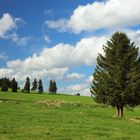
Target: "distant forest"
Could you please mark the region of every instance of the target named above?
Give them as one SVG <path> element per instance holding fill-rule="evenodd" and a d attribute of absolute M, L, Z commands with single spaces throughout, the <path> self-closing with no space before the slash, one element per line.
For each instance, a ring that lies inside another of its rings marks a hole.
<path fill-rule="evenodd" d="M 39 94 L 43 93 L 43 84 L 41 79 L 40 78 L 38 82 L 35 77 L 34 81 L 33 81 L 31 85 L 30 79 L 31 78 L 27 77 L 25 82 L 24 87 L 25 88 L 21 89 L 20 88 L 18 85 L 18 83 L 14 77 L 11 81 L 9 78 L 3 77 L 5 78 L 1 78 L 0 81 L 0 87 L 1 91 L 7 92 L 9 88 L 10 90 L 11 88 L 12 92 L 17 92 L 19 90 L 25 93 L 29 93 L 31 91 L 35 93 L 41 93 Z M 50 80 L 48 89 L 49 93 L 56 94 L 57 90 L 57 85 L 55 80 Z"/>

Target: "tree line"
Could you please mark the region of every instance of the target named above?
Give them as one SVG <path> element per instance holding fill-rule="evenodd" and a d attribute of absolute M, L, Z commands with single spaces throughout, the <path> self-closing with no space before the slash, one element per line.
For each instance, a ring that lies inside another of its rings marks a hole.
<path fill-rule="evenodd" d="M 32 83 L 32 87 L 31 84 L 30 79 L 31 78 L 27 77 L 25 82 L 24 87 L 21 91 L 25 93 L 30 93 L 30 91 L 37 93 L 37 92 L 41 94 L 42 92 L 43 94 L 43 84 L 41 79 L 40 78 L 38 82 L 35 77 L 34 81 Z M 0 82 L 1 91 L 3 91 L 7 92 L 9 88 L 13 91 L 11 92 L 17 92 L 18 89 L 20 89 L 20 87 L 18 87 L 18 83 L 14 77 L 11 81 L 10 79 L 5 77 L 6 78 L 2 78 L 1 77 Z M 49 85 L 49 89 L 47 90 L 51 93 L 52 93 L 56 94 L 57 90 L 57 88 L 56 81 L 54 80 L 50 80 Z"/>
<path fill-rule="evenodd" d="M 15 79 L 14 77 L 12 80 L 11 80 L 5 77 L 6 78 L 2 78 L 1 77 L 0 82 L 1 91 L 8 91 L 8 88 L 11 88 L 12 90 L 12 92 L 17 92 L 18 86 L 18 84 L 16 80 Z"/>

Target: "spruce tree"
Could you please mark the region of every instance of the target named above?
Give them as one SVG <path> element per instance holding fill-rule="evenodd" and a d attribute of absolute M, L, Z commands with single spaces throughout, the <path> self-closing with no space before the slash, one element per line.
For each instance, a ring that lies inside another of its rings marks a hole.
<path fill-rule="evenodd" d="M 24 88 L 24 91 L 28 93 L 30 92 L 30 80 L 28 76 L 26 79 L 26 80 Z"/>
<path fill-rule="evenodd" d="M 11 86 L 12 92 L 17 92 L 18 84 L 15 79 L 14 77 L 11 81 Z"/>
<path fill-rule="evenodd" d="M 0 88 L 2 85 L 2 77 L 0 80 Z"/>
<path fill-rule="evenodd" d="M 7 92 L 8 90 L 8 85 L 7 78 L 2 78 L 1 88 L 3 92 L 4 91 Z"/>
<path fill-rule="evenodd" d="M 99 54 L 97 58 L 97 63 L 95 71 L 93 75 L 93 80 L 91 88 L 91 92 L 95 95 L 95 99 L 98 103 L 102 103 L 108 105 L 112 105 L 110 106 L 116 107 L 118 116 L 123 117 L 123 108 L 126 107 L 134 107 L 140 104 L 140 59 L 138 56 L 138 48 L 134 45 L 135 44 L 130 42 L 130 40 L 125 33 L 119 32 L 114 33 L 111 38 L 103 48 L 105 55 Z"/>
<path fill-rule="evenodd" d="M 52 93 L 53 91 L 53 82 L 54 81 L 50 80 L 49 85 L 49 92 Z"/>
<path fill-rule="evenodd" d="M 32 89 L 30 90 L 35 90 L 36 92 L 37 88 L 37 80 L 35 78 L 32 84 Z"/>
<path fill-rule="evenodd" d="M 50 80 L 49 87 L 49 92 L 51 93 L 55 93 L 56 95 L 57 90 L 57 86 L 55 80 Z"/>
<path fill-rule="evenodd" d="M 38 92 L 41 94 L 43 91 L 43 86 L 41 78 L 38 83 Z"/>
<path fill-rule="evenodd" d="M 53 82 L 53 91 L 56 95 L 57 89 L 57 87 L 55 79 Z"/>

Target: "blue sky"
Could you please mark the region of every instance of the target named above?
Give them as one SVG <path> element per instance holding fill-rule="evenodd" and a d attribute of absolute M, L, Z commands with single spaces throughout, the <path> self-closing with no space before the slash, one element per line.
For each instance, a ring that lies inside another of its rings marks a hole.
<path fill-rule="evenodd" d="M 91 83 L 92 77 L 96 64 L 96 59 L 99 52 L 103 54 L 102 47 L 114 32 L 119 30 L 127 33 L 131 40 L 135 42 L 138 47 L 140 44 L 140 20 L 139 16 L 140 10 L 140 4 L 139 0 L 132 1 L 132 0 L 93 0 L 21 0 L 0 0 L 0 76 L 5 78 L 5 76 L 10 78 L 15 77 L 20 84 L 23 85 L 26 78 L 28 76 L 33 80 L 34 78 L 43 79 L 44 89 L 48 90 L 48 83 L 50 79 L 56 80 L 58 85 L 58 92 L 70 93 L 74 94 L 79 92 L 83 95 L 90 95 L 89 88 Z"/>

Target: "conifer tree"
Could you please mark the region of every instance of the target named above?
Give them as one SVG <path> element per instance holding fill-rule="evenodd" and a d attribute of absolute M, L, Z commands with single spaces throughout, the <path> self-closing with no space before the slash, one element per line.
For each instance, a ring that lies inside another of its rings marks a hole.
<path fill-rule="evenodd" d="M 49 87 L 49 92 L 51 93 L 55 93 L 56 95 L 57 90 L 57 86 L 55 80 L 50 80 Z"/>
<path fill-rule="evenodd" d="M 6 91 L 7 93 L 8 89 L 8 85 L 7 78 L 2 78 L 2 80 L 1 87 L 2 91 Z"/>
<path fill-rule="evenodd" d="M 43 86 L 41 78 L 38 83 L 38 92 L 41 94 L 43 91 Z"/>
<path fill-rule="evenodd" d="M 35 78 L 32 84 L 32 89 L 30 90 L 37 90 L 37 80 Z"/>
<path fill-rule="evenodd" d="M 49 92 L 52 93 L 53 89 L 53 82 L 54 81 L 50 80 L 49 85 Z"/>
<path fill-rule="evenodd" d="M 138 48 L 134 45 L 135 44 L 130 42 L 130 40 L 125 33 L 119 32 L 114 33 L 111 38 L 103 48 L 105 55 L 99 54 L 97 58 L 97 65 L 95 71 L 93 75 L 93 80 L 91 88 L 91 92 L 95 95 L 95 100 L 99 103 L 110 105 L 117 108 L 117 114 L 119 117 L 123 117 L 123 108 L 126 107 L 134 107 L 140 104 L 140 59 L 138 56 Z"/>
<path fill-rule="evenodd" d="M 0 88 L 2 85 L 2 78 L 0 78 Z"/>
<path fill-rule="evenodd" d="M 56 95 L 57 89 L 57 87 L 55 79 L 53 82 L 53 91 Z"/>
<path fill-rule="evenodd" d="M 29 93 L 30 91 L 30 80 L 28 76 L 26 79 L 26 80 L 24 88 L 24 91 Z"/>
<path fill-rule="evenodd" d="M 11 86 L 12 92 L 17 92 L 18 84 L 15 79 L 14 77 L 11 81 Z"/>

